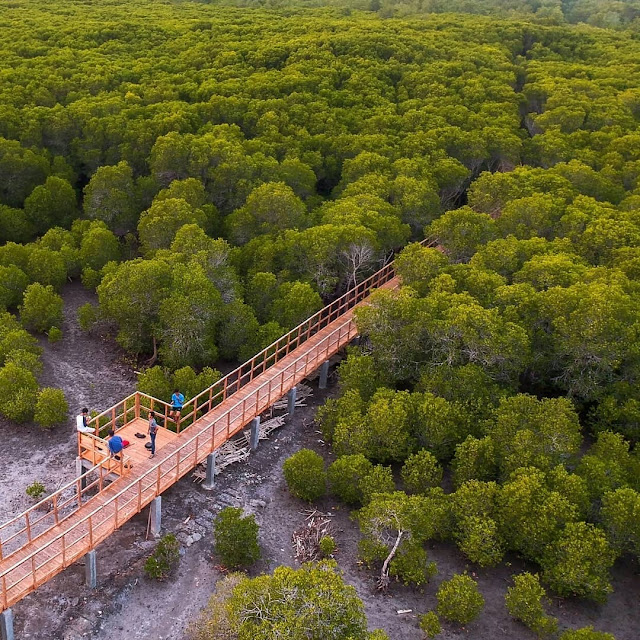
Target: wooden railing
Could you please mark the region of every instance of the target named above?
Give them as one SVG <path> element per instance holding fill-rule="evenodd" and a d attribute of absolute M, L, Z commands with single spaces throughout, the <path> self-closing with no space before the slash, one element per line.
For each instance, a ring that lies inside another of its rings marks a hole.
<path fill-rule="evenodd" d="M 67 566 L 107 537 L 112 532 L 208 456 L 212 452 L 280 398 L 292 387 L 311 373 L 329 357 L 357 335 L 354 321 L 350 317 L 316 340 L 314 336 L 365 299 L 372 290 L 389 282 L 395 275 L 392 262 L 379 271 L 309 318 L 213 385 L 185 403 L 181 423 L 195 423 L 201 414 L 211 413 L 211 419 L 195 424 L 194 433 L 167 455 L 111 496 L 112 487 L 107 487 L 95 509 L 73 521 L 72 517 L 87 500 L 90 492 L 101 491 L 109 460 L 104 460 L 81 476 L 25 512 L 0 526 L 0 561 L 10 557 L 18 550 L 68 519 L 63 531 L 51 539 L 43 540 L 39 547 L 0 573 L 1 605 L 5 608 Z M 137 391 L 90 421 L 100 435 L 110 428 L 116 429 L 158 406 L 167 420 L 170 404 Z M 262 384 L 250 390 L 237 402 L 219 414 L 215 408 L 270 369 L 273 375 L 266 375 Z M 284 364 L 283 360 L 307 341 L 312 342 L 302 355 Z M 26 580 L 29 586 L 19 597 L 9 593 Z M 123 456 L 121 472 L 125 474 L 126 461 Z M 99 478 L 90 481 L 89 476 L 96 472 Z M 41 509 L 46 515 L 34 515 Z M 171 450 L 173 443 L 164 449 Z"/>
<path fill-rule="evenodd" d="M 107 455 L 101 459 L 91 468 L 52 494 L 44 498 L 21 514 L 0 525 L 0 561 L 8 558 L 25 545 L 34 541 L 70 516 L 89 499 L 103 490 L 107 476 L 117 467 L 118 475 L 124 475 L 130 470 L 130 462 L 127 456 L 121 456 L 119 461 L 112 459 Z M 83 434 L 83 437 L 94 438 L 93 434 Z"/>
<path fill-rule="evenodd" d="M 313 315 L 220 380 L 191 399 L 183 405 L 181 424 L 193 421 L 203 412 L 207 412 L 236 392 L 301 345 L 312 336 L 358 304 L 369 295 L 372 290 L 386 283 L 396 275 L 392 262 Z"/>
<path fill-rule="evenodd" d="M 177 433 L 219 404 L 301 345 L 308 339 L 366 298 L 372 290 L 386 283 L 395 276 L 394 264 L 390 263 L 380 270 L 310 317 L 227 375 L 186 402 L 183 406 L 179 419 L 175 422 L 170 416 L 172 408 L 169 403 L 140 392 L 132 394 L 120 402 L 89 420 L 88 425 L 97 429 L 96 433 L 105 437 L 111 427 L 116 431 L 134 419 L 142 417 L 151 410 L 163 417 L 165 425 L 173 424 Z"/>

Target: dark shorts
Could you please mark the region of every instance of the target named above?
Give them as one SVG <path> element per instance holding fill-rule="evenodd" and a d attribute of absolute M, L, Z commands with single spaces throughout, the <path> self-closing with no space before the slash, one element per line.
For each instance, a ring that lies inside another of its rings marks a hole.
<path fill-rule="evenodd" d="M 172 406 L 172 410 L 178 412 L 182 410 L 182 407 L 180 406 Z"/>

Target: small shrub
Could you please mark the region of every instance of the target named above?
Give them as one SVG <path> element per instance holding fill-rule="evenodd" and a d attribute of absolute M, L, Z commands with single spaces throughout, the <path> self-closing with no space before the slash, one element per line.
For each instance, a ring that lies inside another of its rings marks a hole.
<path fill-rule="evenodd" d="M 62 339 L 63 335 L 61 330 L 58 327 L 52 326 L 47 333 L 49 343 L 53 344 L 58 342 Z"/>
<path fill-rule="evenodd" d="M 322 457 L 309 449 L 302 449 L 290 457 L 284 462 L 283 471 L 290 492 L 295 496 L 308 502 L 313 502 L 326 494 L 326 474 Z"/>
<path fill-rule="evenodd" d="M 95 290 L 100 285 L 102 278 L 102 273 L 98 271 L 91 267 L 86 267 L 82 270 L 81 277 L 81 281 L 84 287 L 91 290 Z"/>
<path fill-rule="evenodd" d="M 323 558 L 329 557 L 333 555 L 336 549 L 336 544 L 334 538 L 331 536 L 323 536 L 319 542 L 319 551 Z"/>
<path fill-rule="evenodd" d="M 174 534 L 169 534 L 161 538 L 151 556 L 145 561 L 144 570 L 148 577 L 158 580 L 163 580 L 168 577 L 178 564 L 180 559 L 179 544 Z"/>
<path fill-rule="evenodd" d="M 46 489 L 44 485 L 38 481 L 34 481 L 33 483 L 29 485 L 26 489 L 26 493 L 29 497 L 33 498 L 36 502 L 40 500 L 45 493 Z"/>
<path fill-rule="evenodd" d="M 24 293 L 22 305 L 20 307 L 20 313 L 21 319 L 25 327 L 42 333 L 52 326 L 58 326 L 62 323 L 63 309 L 63 300 L 54 290 L 53 286 L 49 285 L 45 286 L 37 282 L 28 286 Z"/>
<path fill-rule="evenodd" d="M 83 331 L 88 331 L 93 327 L 97 320 L 97 314 L 95 306 L 88 302 L 78 308 L 77 315 L 78 324 Z"/>
<path fill-rule="evenodd" d="M 244 516 L 241 508 L 226 507 L 215 517 L 214 524 L 215 549 L 225 567 L 234 568 L 253 565 L 260 557 L 260 549 L 258 543 L 258 534 L 259 528 L 253 515 Z"/>
<path fill-rule="evenodd" d="M 412 584 L 417 586 L 421 586 L 428 583 L 437 573 L 437 566 L 435 562 L 429 561 L 427 551 L 421 543 L 413 539 L 409 539 L 400 545 L 396 554 L 389 564 L 389 575 L 400 580 L 406 585 Z"/>
<path fill-rule="evenodd" d="M 43 388 L 39 391 L 35 411 L 35 420 L 41 427 L 50 428 L 57 424 L 63 423 L 66 419 L 68 414 L 68 405 L 63 391 L 55 388 Z"/>
<path fill-rule="evenodd" d="M 541 585 L 537 574 L 524 573 L 514 577 L 514 586 L 508 589 L 505 598 L 506 606 L 511 616 L 520 621 L 534 632 L 540 636 L 554 634 L 557 630 L 557 619 L 546 615 L 542 604 L 542 600 L 546 594 L 544 589 Z"/>
<path fill-rule="evenodd" d="M 370 473 L 361 480 L 360 484 L 360 488 L 362 495 L 362 501 L 364 505 L 368 504 L 376 493 L 392 493 L 396 490 L 391 467 L 379 465 L 375 465 Z"/>
<path fill-rule="evenodd" d="M 438 602 L 437 611 L 444 618 L 464 625 L 469 623 L 479 615 L 484 605 L 484 599 L 478 590 L 477 583 L 467 575 L 454 575 L 451 579 L 442 583 L 438 589 L 436 596 Z"/>
<path fill-rule="evenodd" d="M 504 543 L 500 535 L 497 524 L 492 518 L 472 515 L 461 519 L 454 534 L 460 549 L 467 557 L 471 561 L 482 567 L 497 566 L 503 558 L 504 552 Z"/>
<path fill-rule="evenodd" d="M 33 417 L 38 389 L 38 383 L 32 372 L 13 363 L 9 363 L 0 369 L 0 396 L 3 400 L 0 404 L 0 412 L 7 418 L 16 422 L 27 422 Z"/>
<path fill-rule="evenodd" d="M 433 454 L 423 448 L 422 450 L 408 457 L 404 464 L 401 473 L 402 479 L 408 491 L 415 494 L 426 495 L 431 488 L 439 486 L 442 480 L 443 472 L 442 468 Z"/>
<path fill-rule="evenodd" d="M 348 505 L 357 505 L 361 503 L 363 498 L 361 487 L 361 482 L 373 469 L 372 463 L 362 454 L 342 456 L 330 465 L 327 471 L 327 477 L 329 484 L 330 491 Z"/>
<path fill-rule="evenodd" d="M 421 615 L 419 624 L 420 628 L 428 638 L 432 638 L 441 633 L 441 627 L 439 619 L 435 611 L 429 611 L 428 613 Z"/>
<path fill-rule="evenodd" d="M 5 364 L 12 363 L 31 372 L 35 376 L 39 375 L 42 371 L 43 365 L 39 355 L 21 348 L 10 351 L 6 357 Z"/>

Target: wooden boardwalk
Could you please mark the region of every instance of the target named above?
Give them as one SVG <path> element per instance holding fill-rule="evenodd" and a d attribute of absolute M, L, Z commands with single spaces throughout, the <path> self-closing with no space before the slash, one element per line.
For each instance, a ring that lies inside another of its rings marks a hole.
<path fill-rule="evenodd" d="M 178 425 L 170 419 L 168 404 L 139 393 L 133 394 L 93 420 L 97 436 L 79 436 L 79 443 L 94 439 L 94 445 L 85 447 L 84 460 L 91 459 L 92 468 L 82 476 L 23 514 L 0 526 L 0 611 L 4 610 L 84 556 L 219 447 L 356 337 L 357 331 L 353 318 L 353 309 L 364 302 L 372 290 L 380 287 L 395 288 L 397 284 L 392 263 L 300 325 L 249 361 L 186 404 Z M 155 410 L 169 429 L 162 429 L 156 456 L 151 460 L 144 448 L 145 439 L 135 443 L 135 431 L 146 433 L 146 416 L 150 410 Z M 101 457 L 104 440 L 98 437 L 109 428 L 116 428 L 133 443 L 120 463 Z M 117 479 L 111 483 L 105 482 L 115 474 Z"/>

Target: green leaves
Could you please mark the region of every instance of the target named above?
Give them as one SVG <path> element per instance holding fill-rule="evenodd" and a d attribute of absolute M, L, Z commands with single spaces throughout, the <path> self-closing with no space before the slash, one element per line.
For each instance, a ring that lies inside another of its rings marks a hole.
<path fill-rule="evenodd" d="M 478 616 L 484 606 L 484 599 L 478 590 L 476 582 L 469 576 L 465 575 L 455 575 L 449 580 L 442 582 L 436 594 L 438 602 L 437 610 L 438 614 L 447 619 L 465 625 Z"/>
<path fill-rule="evenodd" d="M 544 569 L 543 577 L 559 595 L 576 595 L 600 602 L 605 601 L 612 588 L 609 582 L 609 572 L 615 559 L 615 555 L 602 531 L 594 526 L 583 522 L 567 523 L 565 529 L 543 554 L 542 565 Z"/>

